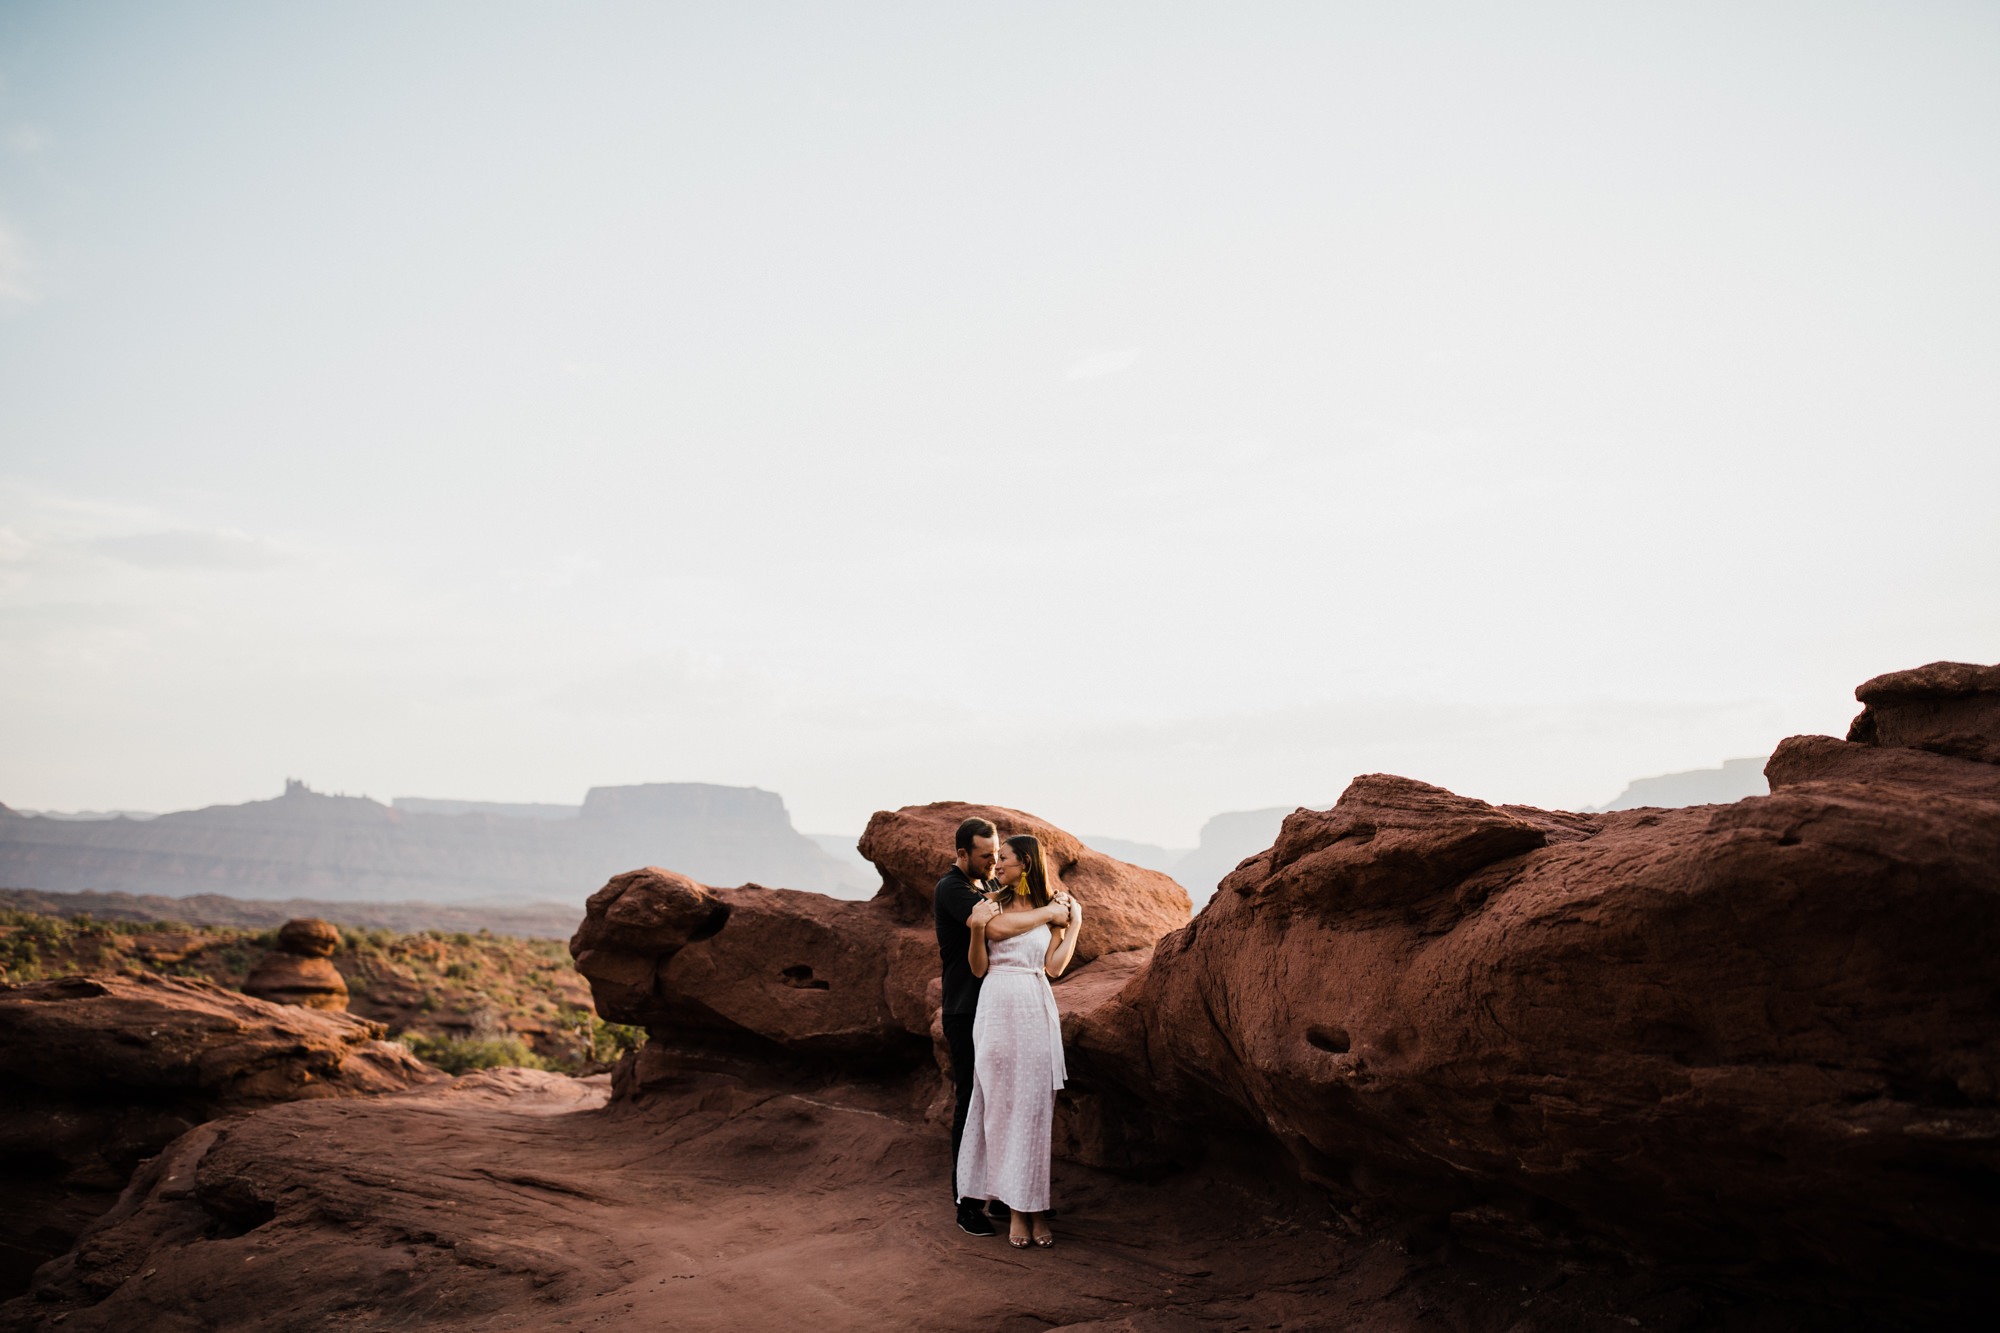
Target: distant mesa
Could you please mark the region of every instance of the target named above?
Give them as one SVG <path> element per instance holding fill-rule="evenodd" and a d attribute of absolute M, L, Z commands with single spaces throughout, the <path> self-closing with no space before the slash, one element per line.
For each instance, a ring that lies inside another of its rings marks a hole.
<path fill-rule="evenodd" d="M 1589 809 L 1593 812 L 1608 812 L 1646 807 L 1673 808 L 1709 804 L 1730 804 L 1747 797 L 1766 795 L 1769 789 L 1763 772 L 1769 756 L 1726 760 L 1720 768 L 1699 769 L 1633 780 L 1611 803 Z"/>
<path fill-rule="evenodd" d="M 10 813 L 0 819 L 0 885 L 54 892 L 96 891 L 181 897 L 204 894 L 277 900 L 433 902 L 575 900 L 581 889 L 637 865 L 667 864 L 706 883 L 758 882 L 855 898 L 872 895 L 879 881 L 793 828 L 781 796 L 761 789 L 697 783 L 665 783 L 593 788 L 579 807 L 398 799 L 394 808 L 365 797 L 326 794 L 289 779 L 282 797 L 173 813 L 150 819 L 61 820 Z"/>
<path fill-rule="evenodd" d="M 1172 848 L 1103 835 L 1080 835 L 1083 842 L 1091 848 L 1128 863 L 1171 875 L 1175 867 L 1194 849 L 1186 848 Z"/>
<path fill-rule="evenodd" d="M 1218 814 L 1205 823 L 1199 834 L 1199 845 L 1167 870 L 1199 902 L 1205 902 L 1221 881 L 1245 859 L 1273 845 L 1285 817 L 1301 807 L 1283 806 Z"/>
<path fill-rule="evenodd" d="M 409 813 L 451 815 L 476 814 L 510 818 L 525 818 L 555 820 L 576 819 L 582 810 L 582 806 L 544 803 L 516 803 L 468 801 L 411 797 L 394 797 L 391 802 L 392 809 Z"/>

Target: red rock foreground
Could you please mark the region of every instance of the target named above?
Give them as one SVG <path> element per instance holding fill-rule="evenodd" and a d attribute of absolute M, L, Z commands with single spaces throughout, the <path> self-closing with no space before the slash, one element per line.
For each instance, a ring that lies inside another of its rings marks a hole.
<path fill-rule="evenodd" d="M 643 1106 L 605 1103 L 605 1081 L 501 1070 L 365 1102 L 302 1102 L 200 1127 L 142 1170 L 130 1193 L 76 1251 L 43 1271 L 37 1295 L 0 1306 L 0 1329 L 292 1332 L 299 1330 L 803 1330 L 862 1333 L 886 1329 L 986 1330 L 1411 1329 L 1437 1326 L 1606 1329 L 1641 1316 L 1650 1328 L 1725 1313 L 1759 1319 L 1766 1306 L 1687 1292 L 1679 1283 L 1564 1273 L 1549 1265 L 1464 1256 L 1449 1264 L 1348 1237 L 1326 1204 L 1258 1161 L 1216 1160 L 1151 1185 L 1059 1161 L 1055 1179 L 1067 1214 L 1056 1250 L 1021 1254 L 950 1227 L 945 1144 L 937 1129 L 899 1113 L 900 1096 L 876 1083 L 799 1083 L 747 1068 L 742 1074 L 694 1073 L 651 1089 Z"/>
<path fill-rule="evenodd" d="M 916 857 L 959 807 L 900 810 L 870 824 L 886 887 L 871 905 L 761 889 L 715 890 L 658 869 L 619 877 L 595 897 L 572 947 L 606 1014 L 645 1022 L 652 1037 L 602 1088 L 520 1073 L 480 1076 L 381 1098 L 280 1106 L 194 1130 L 144 1170 L 115 1211 L 0 1319 L 17 1329 L 559 1328 L 1487 1329 L 1950 1327 L 1990 1314 L 2000 1253 L 2000 771 L 1994 670 L 1941 664 L 1869 683 L 1851 741 L 1793 737 L 1772 756 L 1772 795 L 1723 806 L 1584 815 L 1491 805 L 1401 777 L 1360 777 L 1331 811 L 1295 813 L 1272 848 L 1238 868 L 1199 918 L 1147 947 L 1148 891 L 1113 865 L 1098 872 L 1133 887 L 1128 928 L 1058 986 L 1073 1077 L 1058 1118 L 1058 1249 L 1022 1255 L 951 1230 L 932 1012 Z"/>
<path fill-rule="evenodd" d="M 111 1205 L 138 1163 L 158 1152 L 191 1128 L 216 1116 L 303 1098 L 347 1098 L 399 1090 L 442 1077 L 398 1045 L 382 1041 L 382 1026 L 349 1016 L 270 1004 L 202 981 L 143 975 L 133 977 L 73 978 L 0 987 L 0 1148 L 7 1169 L 0 1179 L 0 1280 L 10 1292 L 22 1290 L 36 1265 L 66 1249 L 81 1228 Z"/>

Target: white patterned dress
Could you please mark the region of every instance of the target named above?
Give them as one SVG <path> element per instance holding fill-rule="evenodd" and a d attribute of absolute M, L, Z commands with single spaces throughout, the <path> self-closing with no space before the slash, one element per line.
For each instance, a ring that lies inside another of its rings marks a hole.
<path fill-rule="evenodd" d="M 1051 929 L 1045 925 L 988 945 L 989 970 L 981 986 L 973 1026 L 975 1078 L 957 1170 L 958 1197 L 998 1200 L 1021 1212 L 1038 1212 L 1048 1208 L 1054 1092 L 1064 1086 L 1066 1075 L 1059 1014 L 1043 964 L 1051 941 Z"/>

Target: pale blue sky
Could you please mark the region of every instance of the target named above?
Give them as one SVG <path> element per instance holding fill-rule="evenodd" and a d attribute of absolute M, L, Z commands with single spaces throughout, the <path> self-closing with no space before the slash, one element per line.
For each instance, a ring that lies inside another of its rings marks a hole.
<path fill-rule="evenodd" d="M 286 774 L 352 793 L 575 802 L 589 784 L 704 779 L 780 790 L 803 828 L 856 830 L 874 808 L 955 796 L 1014 804 L 1083 830 L 1184 845 L 1212 812 L 1332 798 L 1357 771 L 1393 770 L 1494 800 L 1595 804 L 1635 777 L 1764 752 L 1785 733 L 1843 729 L 1861 678 L 1938 658 L 1999 661 L 2000 11 L 1981 4 L 1173 5 L 14 4 L 0 8 L 0 797 L 25 808 L 168 808 L 273 795 Z"/>

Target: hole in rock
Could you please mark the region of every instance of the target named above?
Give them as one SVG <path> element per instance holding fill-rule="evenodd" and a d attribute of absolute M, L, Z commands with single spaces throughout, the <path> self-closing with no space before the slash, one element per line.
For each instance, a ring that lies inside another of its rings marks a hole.
<path fill-rule="evenodd" d="M 1778 838 L 1778 846 L 1799 846 L 1802 840 L 1798 834 L 1789 832 Z"/>
<path fill-rule="evenodd" d="M 731 909 L 728 904 L 717 903 L 705 921 L 699 926 L 690 931 L 688 938 L 691 943 L 704 941 L 718 934 L 726 925 Z"/>
<path fill-rule="evenodd" d="M 814 979 L 812 967 L 802 964 L 784 968 L 780 974 L 786 985 L 799 989 L 826 990 L 830 989 L 830 983 L 824 980 Z"/>
<path fill-rule="evenodd" d="M 1307 1040 L 1309 1044 L 1320 1050 L 1336 1054 L 1345 1054 L 1351 1050 L 1351 1041 L 1348 1033 L 1343 1028 L 1316 1025 L 1308 1029 Z"/>

